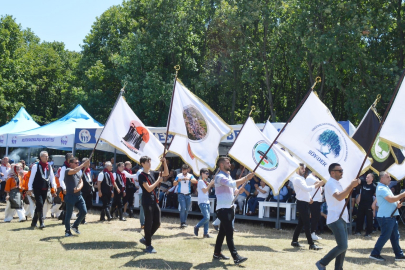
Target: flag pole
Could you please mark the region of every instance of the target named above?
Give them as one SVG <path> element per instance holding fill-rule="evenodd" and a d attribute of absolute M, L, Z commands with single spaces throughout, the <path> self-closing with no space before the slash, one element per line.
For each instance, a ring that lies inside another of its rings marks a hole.
<path fill-rule="evenodd" d="M 125 92 L 125 88 L 127 84 L 127 82 L 125 82 L 123 88 L 121 89 L 119 94 L 111 111 L 103 128 L 98 139 L 97 140 L 95 145 L 89 158 L 90 161 L 92 157 L 99 142 L 102 134 L 113 112 L 120 98 L 123 94 Z"/>
<path fill-rule="evenodd" d="M 271 144 L 268 149 L 257 164 L 253 172 L 255 172 L 264 158 L 268 153 L 274 144 L 280 136 L 287 126 L 291 121 L 308 97 L 313 90 L 316 85 L 316 84 L 321 82 L 321 78 L 319 77 L 318 76 L 315 80 L 315 82 L 311 88 L 308 91 L 305 96 L 289 118 L 285 124 L 276 137 Z"/>
<path fill-rule="evenodd" d="M 394 100 L 397 95 L 398 92 L 405 75 L 405 69 L 404 69 L 395 89 L 394 93 L 391 98 L 390 102 L 384 113 L 383 117 L 381 121 L 377 131 L 367 151 L 364 159 L 357 175 L 356 179 L 359 177 L 363 167 L 371 151 L 373 144 L 375 141 L 385 121 L 389 111 L 391 108 Z M 352 188 L 349 194 L 348 199 L 349 200 L 346 200 L 345 204 L 340 214 L 339 218 L 341 218 L 348 203 L 351 197 L 351 195 L 353 191 L 353 189 Z M 376 101 L 379 100 L 379 99 L 378 95 L 376 100 L 373 104 L 376 104 Z"/>

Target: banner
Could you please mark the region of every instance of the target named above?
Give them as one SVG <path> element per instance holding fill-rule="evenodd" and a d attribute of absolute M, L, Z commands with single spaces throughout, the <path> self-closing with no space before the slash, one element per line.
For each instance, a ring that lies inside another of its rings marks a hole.
<path fill-rule="evenodd" d="M 265 155 L 265 154 L 272 142 L 257 128 L 252 118 L 249 117 L 234 144 L 228 154 L 239 163 L 243 165 L 251 171 L 253 171 L 263 156 L 266 155 L 256 170 L 255 174 L 269 185 L 273 191 L 274 195 L 278 194 L 280 189 L 284 184 L 296 170 L 299 166 L 288 153 L 280 149 L 279 145 L 273 145 L 272 149 Z"/>
<path fill-rule="evenodd" d="M 366 154 L 364 150 L 351 138 L 347 134 L 334 118 L 329 110 L 313 92 L 312 92 L 291 122 L 286 128 L 281 136 L 279 137 L 278 142 L 289 150 L 294 155 L 304 161 L 311 170 L 317 172 L 320 178 L 326 181 L 330 178 L 328 170 L 330 164 L 335 163 L 339 163 L 344 170 L 343 177 L 340 182 L 345 189 L 357 175 Z M 371 161 L 367 159 L 362 170 L 363 173 L 367 171 L 371 165 Z"/>
<path fill-rule="evenodd" d="M 392 148 L 392 147 L 383 141 L 380 140 L 378 135 L 375 141 L 373 140 L 379 128 L 381 119 L 376 110 L 374 103 L 368 110 L 356 130 L 352 137 L 357 143 L 365 149 L 369 149 L 371 145 L 371 150 L 369 156 L 373 161 L 371 169 L 376 173 L 379 174 L 379 172 L 387 170 L 390 166 L 396 163 L 396 157 Z M 401 159 L 404 160 L 401 152 L 397 150 L 397 155 L 401 155 Z"/>
<path fill-rule="evenodd" d="M 156 138 L 135 114 L 131 109 L 123 97 L 120 97 L 115 108 L 111 113 L 109 121 L 107 122 L 104 130 L 100 137 L 100 139 L 108 143 L 126 154 L 130 158 L 138 163 L 139 163 L 141 156 L 149 156 L 151 159 L 151 170 L 158 170 L 160 166 L 160 158 L 163 154 L 164 148 L 157 138 Z"/>
<path fill-rule="evenodd" d="M 191 92 L 179 81 L 177 81 L 175 87 L 170 121 L 169 134 L 185 138 L 183 148 L 187 149 L 189 153 L 209 166 L 209 169 L 214 170 L 216 166 L 216 162 L 218 158 L 218 147 L 221 140 L 231 134 L 232 130 L 230 126 L 225 123 L 211 108 Z M 181 156 L 184 161 L 189 158 Z M 172 151 L 172 146 L 170 146 L 169 151 Z"/>
<path fill-rule="evenodd" d="M 381 140 L 391 145 L 395 146 L 399 148 L 405 148 L 405 135 L 404 137 L 405 129 L 405 122 L 403 118 L 405 114 L 405 84 L 403 79 L 397 95 L 388 114 L 380 132 L 380 140 Z"/>

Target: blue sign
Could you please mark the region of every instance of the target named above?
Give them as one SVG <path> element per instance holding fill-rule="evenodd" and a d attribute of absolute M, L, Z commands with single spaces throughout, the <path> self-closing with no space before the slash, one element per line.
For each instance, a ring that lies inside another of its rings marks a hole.
<path fill-rule="evenodd" d="M 90 129 L 76 129 L 75 132 L 75 143 L 96 143 L 96 139 L 95 136 L 97 128 L 92 128 Z"/>

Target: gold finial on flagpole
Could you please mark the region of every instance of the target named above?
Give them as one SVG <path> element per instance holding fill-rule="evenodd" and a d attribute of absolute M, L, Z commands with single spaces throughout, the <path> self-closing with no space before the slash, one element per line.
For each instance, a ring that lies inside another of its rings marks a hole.
<path fill-rule="evenodd" d="M 311 89 L 315 89 L 313 88 L 317 85 L 316 84 L 321 82 L 322 81 L 321 77 L 317 76 L 319 77 L 316 77 L 315 81 Z"/>
<path fill-rule="evenodd" d="M 255 109 L 255 107 L 253 104 L 251 107 L 251 111 L 249 113 L 249 118 L 251 114 Z"/>
<path fill-rule="evenodd" d="M 180 69 L 180 65 L 175 65 L 174 68 L 176 72 L 176 77 L 178 73 L 178 72 Z"/>
<path fill-rule="evenodd" d="M 379 94 L 378 94 L 375 101 L 374 102 L 372 106 L 375 107 L 377 104 L 381 99 L 381 95 Z"/>
<path fill-rule="evenodd" d="M 127 86 L 127 82 L 126 80 L 122 89 L 120 91 L 124 93 L 125 91 L 125 87 Z"/>

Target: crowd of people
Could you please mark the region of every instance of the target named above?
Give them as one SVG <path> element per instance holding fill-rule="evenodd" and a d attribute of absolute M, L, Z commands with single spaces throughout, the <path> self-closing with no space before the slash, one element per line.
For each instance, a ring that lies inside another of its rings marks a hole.
<path fill-rule="evenodd" d="M 134 217 L 133 212 L 135 193 L 139 199 L 140 225 L 146 235 L 139 241 L 146 246 L 145 251 L 151 253 L 157 253 L 152 244 L 152 237 L 161 225 L 161 208 L 179 209 L 180 227 L 186 228 L 188 213 L 191 208 L 192 195 L 197 197 L 198 205 L 203 217 L 194 228 L 194 234 L 199 237 L 199 229 L 203 227 L 203 238 L 213 238 L 209 233 L 209 223 L 211 210 L 210 198 L 215 198 L 217 219 L 212 224 L 218 232 L 213 257 L 217 259 L 230 259 L 221 252 L 223 242 L 226 236 L 227 245 L 235 263 L 239 264 L 248 259 L 239 255 L 233 242 L 235 214 L 256 215 L 260 201 L 276 201 L 297 203 L 298 222 L 293 235 L 291 246 L 302 247 L 298 240 L 300 233 L 304 232 L 310 249 L 319 251 L 322 247 L 315 243 L 323 238 L 319 236 L 327 226 L 336 238 L 337 246 L 315 264 L 320 269 L 324 269 L 335 258 L 335 269 L 342 269 L 345 255 L 348 245 L 348 236 L 347 229 L 350 210 L 356 223 L 355 235 L 360 235 L 365 226 L 365 238 L 380 229 L 381 234 L 369 257 L 373 260 L 384 261 L 380 254 L 383 246 L 390 238 L 396 260 L 405 260 L 403 253 L 399 245 L 399 237 L 397 217 L 398 211 L 391 216 L 394 210 L 402 206 L 397 202 L 405 197 L 405 193 L 399 194 L 399 185 L 392 185 L 389 174 L 381 171 L 378 186 L 376 175 L 371 172 L 364 175 L 364 179 L 354 179 L 349 187 L 343 189 L 339 182 L 343 174 L 343 170 L 338 163 L 329 166 L 330 179 L 326 183 L 302 164 L 278 192 L 274 192 L 267 184 L 242 166 L 238 167 L 226 157 L 220 157 L 218 161 L 219 169 L 215 175 L 206 168 L 201 169 L 197 178 L 186 163 L 179 169 L 173 170 L 165 158 L 160 159 L 162 164 L 160 171 L 151 171 L 150 158 L 145 156 L 140 159 L 140 165 L 133 166 L 130 161 L 114 163 L 114 160 L 104 162 L 101 173 L 87 158 L 80 160 L 71 153 L 66 154 L 64 164 L 56 170 L 48 161 L 49 157 L 47 151 L 42 151 L 37 161 L 27 166 L 23 160 L 15 161 L 5 157 L 1 160 L 0 173 L 0 200 L 7 202 L 4 221 L 11 222 L 17 213 L 20 223 L 31 218 L 31 228 L 44 229 L 47 213 L 51 211 L 51 217 L 60 219 L 65 227 L 65 237 L 71 236 L 73 232 L 80 235 L 79 226 L 86 223 L 86 214 L 98 197 L 101 203 L 100 222 L 107 221 L 117 218 L 121 221 L 126 221 L 126 217 Z M 345 199 L 353 189 L 351 199 L 353 207 L 345 208 Z M 71 225 L 70 221 L 75 207 L 79 210 L 75 222 Z"/>

